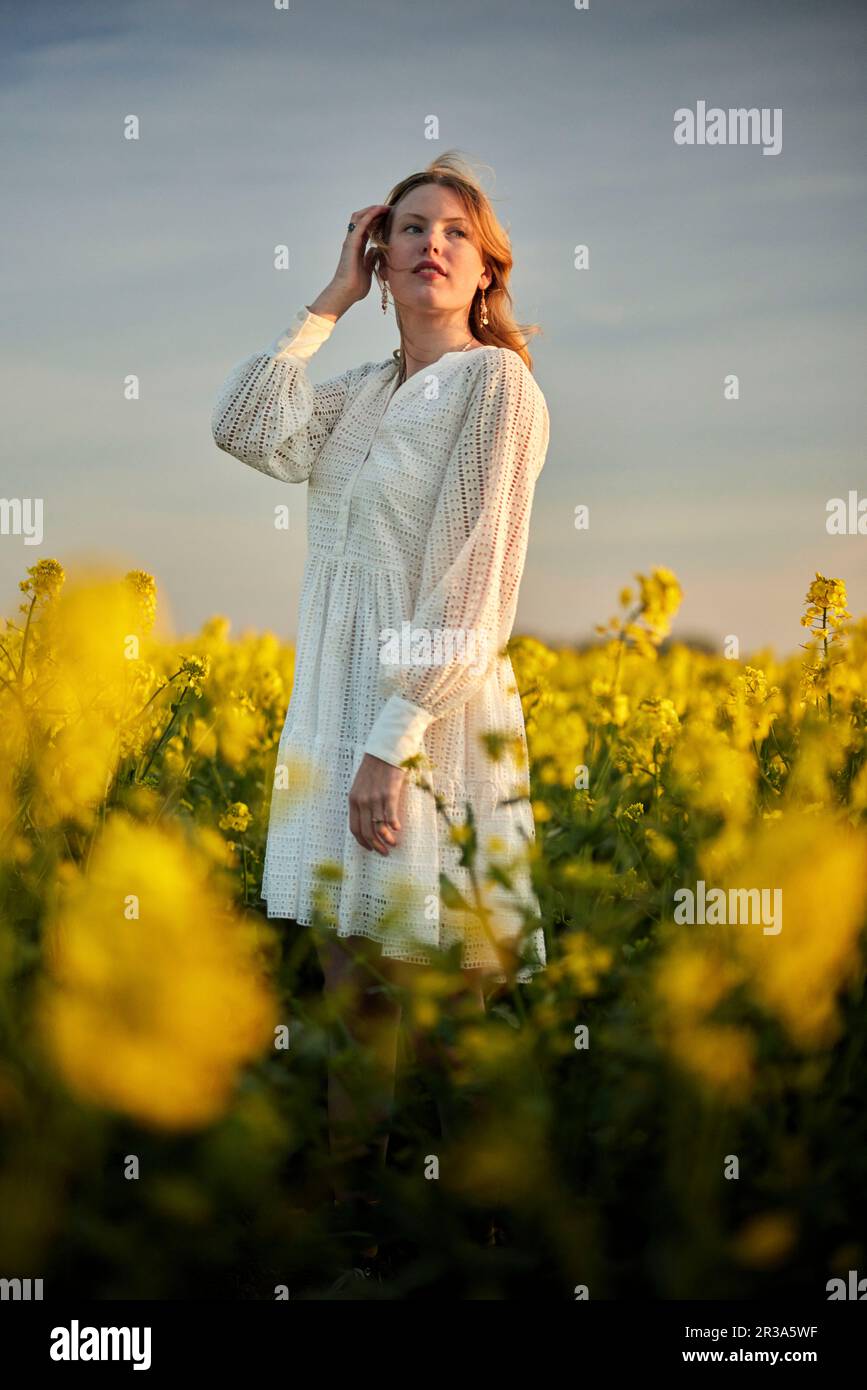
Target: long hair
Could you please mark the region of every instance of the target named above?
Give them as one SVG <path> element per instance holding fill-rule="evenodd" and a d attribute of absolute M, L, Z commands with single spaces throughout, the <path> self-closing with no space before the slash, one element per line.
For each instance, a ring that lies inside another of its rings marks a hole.
<path fill-rule="evenodd" d="M 473 229 L 481 257 L 493 276 L 485 292 L 488 321 L 486 326 L 481 323 L 481 289 L 477 289 L 470 307 L 467 328 L 480 343 L 512 349 L 521 357 L 528 369 L 532 370 L 532 358 L 526 346 L 527 339 L 540 331 L 539 324 L 519 325 L 513 316 L 511 295 L 508 288 L 513 262 L 509 238 L 471 167 L 457 151 L 447 151 L 434 159 L 424 170 L 411 174 L 396 184 L 385 200 L 391 209 L 413 188 L 432 183 L 450 187 L 460 196 Z M 370 243 L 381 253 L 375 259 L 375 273 L 381 288 L 383 283 L 378 268 L 387 252 L 393 223 L 393 210 L 374 220 L 369 230 Z M 399 365 L 399 378 L 405 375 L 405 354 L 401 330 L 401 345 L 393 354 Z M 400 329 L 399 311 L 395 303 L 396 318 Z"/>

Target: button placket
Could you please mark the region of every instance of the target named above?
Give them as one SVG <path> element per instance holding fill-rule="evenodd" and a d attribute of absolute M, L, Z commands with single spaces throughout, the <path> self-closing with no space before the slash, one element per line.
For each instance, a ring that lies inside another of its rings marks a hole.
<path fill-rule="evenodd" d="M 337 534 L 339 543 L 337 547 L 338 553 L 345 553 L 348 533 L 348 522 L 353 494 L 358 478 L 370 455 L 382 422 L 396 391 L 392 390 L 389 395 L 372 434 L 366 453 L 350 479 L 340 503 L 337 514 L 338 526 Z"/>

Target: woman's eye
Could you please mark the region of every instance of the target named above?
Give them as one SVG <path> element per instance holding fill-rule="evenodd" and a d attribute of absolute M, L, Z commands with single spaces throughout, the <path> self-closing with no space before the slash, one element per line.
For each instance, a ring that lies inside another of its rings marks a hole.
<path fill-rule="evenodd" d="M 406 231 L 415 230 L 421 230 L 419 224 L 408 224 L 404 229 Z M 456 227 L 451 229 L 452 231 L 456 231 L 463 237 L 467 237 L 467 232 L 461 228 Z"/>

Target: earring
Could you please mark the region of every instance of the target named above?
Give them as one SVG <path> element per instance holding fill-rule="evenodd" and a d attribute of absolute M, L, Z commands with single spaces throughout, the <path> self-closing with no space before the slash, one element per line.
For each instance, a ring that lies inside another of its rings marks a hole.
<path fill-rule="evenodd" d="M 484 289 L 482 290 L 481 307 L 481 322 L 483 326 L 487 326 L 489 321 L 488 317 L 487 308 Z"/>
<path fill-rule="evenodd" d="M 382 279 L 382 290 L 381 301 L 383 313 L 387 313 L 388 303 L 388 293 L 386 280 Z"/>

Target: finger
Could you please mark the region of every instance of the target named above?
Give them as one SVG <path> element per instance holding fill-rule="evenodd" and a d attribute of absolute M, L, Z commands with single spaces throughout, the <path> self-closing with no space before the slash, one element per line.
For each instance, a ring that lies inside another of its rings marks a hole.
<path fill-rule="evenodd" d="M 389 205 L 370 205 L 367 207 L 352 213 L 349 220 L 355 224 L 353 231 L 348 233 L 349 237 L 358 233 L 363 233 L 365 226 L 383 213 L 389 210 Z"/>
<path fill-rule="evenodd" d="M 370 818 L 371 814 L 368 807 L 360 806 L 358 809 L 359 833 L 360 842 L 368 849 L 373 848 L 370 838 Z"/>
<path fill-rule="evenodd" d="M 393 842 L 395 846 L 399 845 L 402 831 L 402 827 L 398 811 L 398 797 L 394 796 L 387 801 L 385 811 L 383 812 L 388 822 L 389 827 L 393 834 Z"/>
<path fill-rule="evenodd" d="M 384 796 L 382 800 L 382 809 L 380 813 L 384 819 L 389 830 L 392 834 L 401 829 L 398 808 L 398 793 L 391 788 Z"/>
<path fill-rule="evenodd" d="M 363 246 L 369 242 L 375 249 L 375 243 L 376 239 L 373 235 L 372 229 L 374 224 L 382 217 L 382 208 L 374 208 L 368 217 L 365 218 L 361 225 L 361 245 Z"/>
<path fill-rule="evenodd" d="M 389 819 L 387 807 L 384 801 L 376 809 L 373 824 L 373 831 L 378 841 L 387 846 L 393 847 L 397 844 L 394 835 L 388 823 Z"/>
<path fill-rule="evenodd" d="M 373 805 L 369 804 L 361 809 L 361 816 L 362 832 L 369 842 L 369 847 L 384 856 L 387 852 L 379 838 L 377 833 L 380 827 L 373 824 L 374 810 Z"/>
<path fill-rule="evenodd" d="M 365 841 L 362 829 L 360 812 L 356 803 L 350 800 L 349 807 L 349 820 L 351 832 L 358 843 L 364 848 L 370 849 L 370 845 Z"/>
<path fill-rule="evenodd" d="M 350 825 L 357 841 L 363 848 L 370 849 L 371 846 L 365 834 L 363 809 L 360 803 L 350 801 Z"/>
<path fill-rule="evenodd" d="M 400 813 L 400 807 L 406 783 L 405 777 L 397 788 L 391 790 L 386 798 L 386 814 L 390 825 L 396 830 L 401 830 Z"/>

